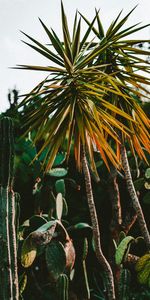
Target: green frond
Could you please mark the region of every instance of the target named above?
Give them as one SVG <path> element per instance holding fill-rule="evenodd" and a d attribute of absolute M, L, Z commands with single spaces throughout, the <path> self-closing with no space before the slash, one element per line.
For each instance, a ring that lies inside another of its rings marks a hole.
<path fill-rule="evenodd" d="M 81 19 L 79 19 L 78 25 L 76 31 L 74 33 L 72 43 L 72 53 L 73 61 L 74 61 L 76 57 L 79 53 L 80 45 L 80 41 L 81 25 Z"/>
<path fill-rule="evenodd" d="M 98 26 L 98 30 L 100 39 L 104 38 L 105 34 L 104 33 L 104 29 L 102 25 L 102 23 L 99 16 L 99 11 L 95 10 L 96 12 L 97 22 Z"/>
<path fill-rule="evenodd" d="M 106 33 L 106 37 L 109 38 L 111 38 L 125 23 L 134 10 L 136 9 L 137 5 L 121 20 L 117 25 L 117 22 L 122 12 L 122 10 L 119 14 L 115 20 L 111 25 Z"/>
<path fill-rule="evenodd" d="M 135 8 L 132 9 L 126 16 L 121 19 L 122 10 L 109 27 L 105 35 L 99 12 L 95 10 L 95 16 L 91 22 L 84 16 L 80 13 L 79 20 L 76 12 L 73 24 L 73 29 L 71 35 L 62 1 L 61 4 L 61 14 L 63 37 L 62 42 L 53 29 L 49 30 L 45 24 L 40 19 L 40 22 L 50 42 L 49 48 L 28 35 L 23 33 L 32 43 L 23 42 L 49 60 L 50 64 L 48 66 L 18 65 L 17 68 L 26 70 L 45 71 L 48 75 L 45 80 L 41 81 L 30 93 L 26 95 L 20 106 L 24 106 L 24 125 L 31 130 L 36 130 L 35 143 L 44 138 L 44 143 L 38 154 L 39 156 L 45 148 L 47 152 L 44 163 L 47 170 L 52 167 L 56 155 L 61 147 L 66 147 L 67 160 L 73 148 L 76 162 L 78 169 L 81 170 L 81 146 L 84 145 L 92 170 L 96 173 L 96 168 L 94 160 L 94 151 L 96 147 L 109 170 L 110 161 L 116 168 L 120 168 L 120 155 L 119 150 L 120 134 L 124 140 L 128 141 L 132 149 L 135 150 L 141 159 L 146 159 L 144 151 L 150 151 L 149 138 L 149 128 L 150 124 L 148 118 L 144 113 L 137 101 L 137 97 L 143 97 L 145 92 L 149 94 L 145 97 L 150 97 L 147 87 L 142 84 L 150 85 L 150 80 L 148 76 L 150 72 L 150 65 L 147 61 L 145 56 L 149 55 L 150 51 L 144 50 L 135 46 L 141 41 L 127 39 L 127 36 L 144 28 L 150 25 L 139 26 L 135 24 L 127 28 L 122 28 Z M 81 39 L 81 18 L 85 21 L 87 28 Z M 91 32 L 94 36 L 91 41 L 88 41 Z"/>

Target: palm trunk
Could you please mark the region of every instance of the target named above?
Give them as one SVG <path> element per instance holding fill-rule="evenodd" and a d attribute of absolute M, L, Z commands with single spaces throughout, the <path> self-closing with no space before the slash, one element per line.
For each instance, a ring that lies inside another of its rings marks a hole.
<path fill-rule="evenodd" d="M 125 175 L 126 182 L 127 184 L 127 188 L 129 192 L 131 199 L 133 203 L 133 207 L 137 215 L 137 219 L 141 230 L 141 232 L 145 240 L 148 250 L 150 250 L 150 237 L 146 223 L 144 217 L 140 203 L 134 187 L 131 174 L 128 160 L 126 150 L 124 146 L 125 145 L 121 145 L 121 155 L 122 163 Z"/>
<path fill-rule="evenodd" d="M 129 206 L 127 203 L 126 214 L 125 218 L 124 218 L 122 223 L 121 226 L 122 232 L 123 230 L 126 235 L 127 235 L 130 230 L 136 221 L 137 219 L 137 215 L 134 208 L 133 207 L 133 202 L 132 204 L 130 200 Z"/>
<path fill-rule="evenodd" d="M 119 187 L 117 181 L 117 171 L 115 167 L 113 166 L 111 166 L 109 179 L 108 180 L 108 187 L 109 197 L 111 201 L 112 209 L 112 216 L 110 228 L 112 234 L 111 237 L 113 239 L 117 242 L 118 242 L 119 235 L 122 222 L 122 213 L 120 200 L 120 196 Z"/>
<path fill-rule="evenodd" d="M 103 254 L 101 246 L 100 233 L 97 215 L 94 201 L 92 189 L 91 178 L 85 153 L 85 149 L 82 149 L 82 162 L 83 172 L 85 177 L 85 181 L 87 197 L 88 204 L 90 213 L 92 226 L 93 230 L 93 236 L 95 248 L 96 255 L 98 260 L 103 268 L 104 271 L 107 279 L 107 287 L 108 299 L 110 300 L 114 300 L 117 298 L 115 297 L 114 280 L 112 270 L 108 262 Z"/>

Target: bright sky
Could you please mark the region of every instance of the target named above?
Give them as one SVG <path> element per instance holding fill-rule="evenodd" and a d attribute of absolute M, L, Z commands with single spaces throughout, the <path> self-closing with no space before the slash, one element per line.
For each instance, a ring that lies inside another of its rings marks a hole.
<path fill-rule="evenodd" d="M 5 109 L 9 107 L 7 99 L 8 90 L 15 87 L 19 90 L 21 94 L 28 92 L 41 80 L 45 78 L 45 74 L 33 71 L 15 70 L 8 68 L 20 64 L 24 64 L 47 65 L 47 60 L 42 59 L 40 55 L 20 41 L 25 37 L 19 32 L 21 30 L 44 43 L 48 42 L 47 37 L 42 28 L 38 19 L 39 16 L 49 28 L 52 27 L 61 36 L 60 7 L 60 0 L 0 0 L 0 112 L 5 111 Z M 63 2 L 70 26 L 75 13 L 76 9 L 83 13 L 87 18 L 92 19 L 95 12 L 94 8 L 101 9 L 101 18 L 106 29 L 122 8 L 124 9 L 123 14 L 124 15 L 130 11 L 135 5 L 139 4 L 138 6 L 131 16 L 127 24 L 129 26 L 141 21 L 143 25 L 150 22 L 149 14 L 150 14 L 150 0 L 70 0 L 64 0 Z M 145 38 L 150 39 L 150 26 L 134 36 L 136 39 Z"/>

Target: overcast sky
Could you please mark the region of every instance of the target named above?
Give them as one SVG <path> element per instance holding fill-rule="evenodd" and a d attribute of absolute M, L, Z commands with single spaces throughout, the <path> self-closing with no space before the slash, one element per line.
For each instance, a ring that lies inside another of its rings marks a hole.
<path fill-rule="evenodd" d="M 28 64 L 47 65 L 47 61 L 33 50 L 20 41 L 24 38 L 20 31 L 21 30 L 44 43 L 48 42 L 47 37 L 42 28 L 38 19 L 39 16 L 49 28 L 52 27 L 61 36 L 60 7 L 60 0 L 0 0 L 0 113 L 9 107 L 7 99 L 8 90 L 16 87 L 21 93 L 29 92 L 31 88 L 38 83 L 38 81 L 44 78 L 45 74 L 32 71 L 14 70 L 8 68 L 17 64 Z M 124 9 L 123 16 L 137 4 L 140 4 L 138 6 L 131 16 L 127 24 L 130 26 L 140 21 L 144 24 L 150 23 L 150 0 L 71 0 L 65 0 L 63 1 L 70 26 L 71 26 L 71 21 L 74 17 L 75 11 L 77 9 L 90 19 L 94 16 L 94 8 L 101 9 L 101 18 L 106 29 L 122 8 Z M 145 38 L 150 39 L 150 28 L 148 27 L 134 36 L 136 38 Z"/>

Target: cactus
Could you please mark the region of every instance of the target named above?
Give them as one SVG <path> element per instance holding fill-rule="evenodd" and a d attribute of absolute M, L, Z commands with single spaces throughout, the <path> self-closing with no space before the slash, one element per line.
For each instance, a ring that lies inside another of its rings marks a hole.
<path fill-rule="evenodd" d="M 63 211 L 63 201 L 62 194 L 60 193 L 58 193 L 56 199 L 56 216 L 58 220 L 61 220 L 62 215 Z"/>
<path fill-rule="evenodd" d="M 66 274 L 61 274 L 58 279 L 57 282 L 57 286 L 58 300 L 68 300 L 68 296 L 69 284 L 69 280 Z"/>
<path fill-rule="evenodd" d="M 32 235 L 30 234 L 24 241 L 22 246 L 21 257 L 21 263 L 24 268 L 26 268 L 30 267 L 35 259 L 37 252 L 37 248 L 32 241 Z"/>
<path fill-rule="evenodd" d="M 66 201 L 64 197 L 65 197 L 66 191 L 65 187 L 65 183 L 64 179 L 58 179 L 60 180 L 56 180 L 55 185 L 55 187 L 57 194 L 61 194 L 60 193 L 62 194 L 63 206 L 62 212 L 62 216 L 67 216 L 68 212 L 68 206 Z M 56 202 L 56 213 L 57 211 L 57 200 Z"/>
<path fill-rule="evenodd" d="M 44 224 L 36 230 L 30 233 L 27 237 L 23 242 L 23 243 L 21 251 L 21 263 L 24 268 L 27 268 L 31 266 L 35 259 L 37 255 L 38 250 L 38 246 L 46 244 L 48 244 L 51 240 L 55 231 L 56 226 L 56 222 L 54 221 L 50 221 Z M 33 223 L 33 218 L 32 221 Z"/>
<path fill-rule="evenodd" d="M 119 288 L 118 286 L 119 298 L 121 300 L 129 300 L 129 288 L 131 279 L 131 275 L 129 270 L 128 269 L 124 269 L 122 268 L 120 273 Z"/>
<path fill-rule="evenodd" d="M 64 168 L 53 168 L 48 172 L 47 173 L 47 174 L 53 177 L 63 177 L 67 175 L 67 170 Z"/>
<path fill-rule="evenodd" d="M 53 241 L 47 245 L 45 254 L 46 262 L 49 273 L 51 280 L 55 282 L 59 277 L 62 273 L 64 273 L 66 265 L 66 256 L 65 249 L 62 243 L 57 241 Z"/>
<path fill-rule="evenodd" d="M 32 232 L 36 230 L 40 227 L 46 223 L 47 223 L 47 220 L 42 216 L 37 215 L 33 215 L 29 220 L 29 224 L 31 231 Z"/>
<path fill-rule="evenodd" d="M 63 164 L 66 158 L 66 153 L 58 152 L 55 158 L 53 165 L 53 167 L 58 167 Z"/>
<path fill-rule="evenodd" d="M 57 180 L 55 184 L 55 188 L 57 193 L 61 193 L 64 198 L 65 196 L 66 191 L 65 188 L 65 183 L 64 179 L 61 179 Z"/>
<path fill-rule="evenodd" d="M 16 199 L 15 194 L 13 191 L 13 176 L 14 154 L 13 126 L 11 118 L 5 117 L 0 120 L 0 300 L 18 300 L 19 298 L 18 284 L 17 261 L 17 254 L 16 231 L 17 224 L 16 203 Z"/>

